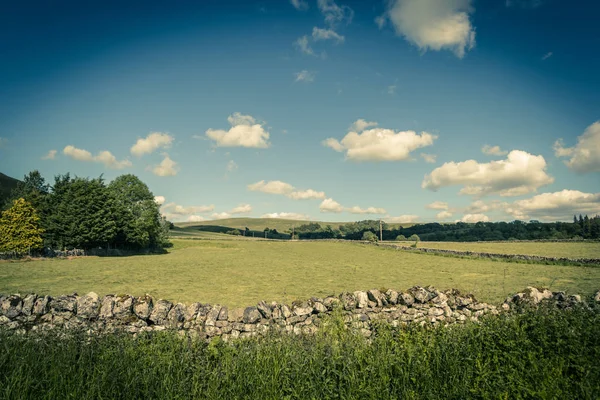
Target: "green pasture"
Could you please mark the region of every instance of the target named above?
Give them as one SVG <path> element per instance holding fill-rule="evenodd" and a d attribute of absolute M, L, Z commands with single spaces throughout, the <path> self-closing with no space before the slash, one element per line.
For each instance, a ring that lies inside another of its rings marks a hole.
<path fill-rule="evenodd" d="M 440 256 L 407 252 L 354 243 L 324 242 L 238 240 L 192 240 L 174 239 L 174 246 L 168 254 L 124 257 L 89 257 L 22 262 L 0 262 L 0 293 L 31 292 L 54 295 L 94 291 L 100 295 L 124 293 L 135 295 L 149 294 L 174 301 L 187 302 L 219 303 L 231 306 L 244 306 L 254 304 L 260 300 L 290 303 L 295 300 L 338 294 L 344 291 L 366 290 L 373 288 L 391 288 L 403 290 L 415 285 L 432 285 L 441 289 L 455 288 L 475 294 L 479 300 L 499 303 L 509 294 L 523 289 L 529 285 L 549 287 L 553 290 L 564 290 L 571 293 L 589 294 L 600 288 L 600 267 L 594 267 L 509 263 L 497 261 Z"/>
<path fill-rule="evenodd" d="M 419 242 L 417 247 L 426 248 L 441 249 L 502 254 L 515 254 L 551 257 L 580 258 L 593 258 L 600 259 L 600 242 Z M 408 245 L 413 244 L 413 242 L 400 242 L 401 244 Z"/>

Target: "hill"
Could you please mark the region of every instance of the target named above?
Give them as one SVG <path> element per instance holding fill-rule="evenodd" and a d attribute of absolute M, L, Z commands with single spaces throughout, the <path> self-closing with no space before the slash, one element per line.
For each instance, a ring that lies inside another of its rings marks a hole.
<path fill-rule="evenodd" d="M 0 172 L 0 205 L 4 204 L 5 200 L 9 197 L 11 192 L 17 185 L 20 181 L 14 178 L 8 176 Z"/>
<path fill-rule="evenodd" d="M 251 230 L 262 231 L 267 227 L 271 229 L 275 229 L 279 232 L 285 232 L 289 230 L 293 227 L 309 223 L 318 223 L 324 227 L 330 225 L 334 228 L 338 228 L 339 226 L 351 223 L 356 221 L 336 222 L 299 220 L 272 218 L 230 218 L 226 219 L 211 220 L 196 222 L 179 222 L 174 224 L 179 227 L 188 228 L 198 226 L 204 226 L 208 225 L 229 227 L 243 230 L 247 227 Z M 389 227 L 395 228 L 400 226 L 409 227 L 415 224 L 388 224 Z"/>

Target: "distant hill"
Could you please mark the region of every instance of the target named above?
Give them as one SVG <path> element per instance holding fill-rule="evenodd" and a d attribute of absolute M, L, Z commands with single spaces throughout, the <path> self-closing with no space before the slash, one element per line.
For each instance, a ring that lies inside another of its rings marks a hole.
<path fill-rule="evenodd" d="M 176 226 L 187 228 L 197 226 L 204 226 L 209 225 L 229 227 L 242 230 L 247 227 L 251 230 L 262 231 L 267 227 L 271 229 L 275 229 L 279 232 L 285 232 L 295 226 L 297 226 L 309 223 L 318 223 L 324 227 L 330 224 L 333 228 L 337 228 L 341 225 L 345 225 L 356 221 L 337 222 L 298 220 L 271 218 L 230 218 L 224 219 L 195 222 L 181 222 L 175 223 Z M 389 224 L 387 225 L 394 228 L 399 226 L 408 227 L 415 224 Z"/>
<path fill-rule="evenodd" d="M 0 207 L 10 195 L 11 191 L 15 188 L 20 181 L 14 178 L 8 176 L 0 172 Z"/>

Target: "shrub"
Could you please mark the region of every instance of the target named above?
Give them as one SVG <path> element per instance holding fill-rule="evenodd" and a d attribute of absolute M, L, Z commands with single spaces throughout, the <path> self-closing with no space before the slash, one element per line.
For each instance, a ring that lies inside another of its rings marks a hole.
<path fill-rule="evenodd" d="M 396 237 L 396 241 L 405 241 L 408 239 L 403 235 L 399 235 Z"/>
<path fill-rule="evenodd" d="M 414 234 L 412 235 L 408 238 L 408 240 L 417 242 L 421 240 L 420 239 L 418 235 Z"/>
<path fill-rule="evenodd" d="M 233 230 L 228 231 L 225 233 L 231 235 L 240 236 L 241 234 L 241 232 L 239 230 L 235 229 Z"/>
<path fill-rule="evenodd" d="M 377 236 L 372 232 L 370 231 L 366 231 L 363 233 L 362 240 L 364 241 L 377 242 L 378 240 Z"/>

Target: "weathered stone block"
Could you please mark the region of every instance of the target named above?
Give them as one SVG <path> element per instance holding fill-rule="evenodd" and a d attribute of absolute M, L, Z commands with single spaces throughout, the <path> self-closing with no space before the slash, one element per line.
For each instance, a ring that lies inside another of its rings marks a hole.
<path fill-rule="evenodd" d="M 5 298 L 0 305 L 0 309 L 2 312 L 2 314 L 11 319 L 16 317 L 21 314 L 22 309 L 23 305 L 23 301 L 20 297 L 15 295 L 10 296 Z"/>
<path fill-rule="evenodd" d="M 97 318 L 99 314 L 101 305 L 99 296 L 95 292 L 91 292 L 87 294 L 78 298 L 77 301 L 77 316 L 83 318 L 90 319 Z"/>
<path fill-rule="evenodd" d="M 263 315 L 263 317 L 268 319 L 272 317 L 271 316 L 272 312 L 270 308 L 264 301 L 260 301 L 257 305 L 257 308 L 259 312 Z"/>
<path fill-rule="evenodd" d="M 169 312 L 173 306 L 173 305 L 170 301 L 160 299 L 154 304 L 153 309 L 148 319 L 156 325 L 163 325 L 167 321 L 167 317 Z"/>
<path fill-rule="evenodd" d="M 137 297 L 134 301 L 133 310 L 134 314 L 139 318 L 145 321 L 149 319 L 153 309 L 153 300 L 150 295 L 146 295 L 141 297 Z"/>
<path fill-rule="evenodd" d="M 356 307 L 359 308 L 367 308 L 368 306 L 368 296 L 366 292 L 362 291 L 357 291 L 353 293 L 356 300 Z"/>
<path fill-rule="evenodd" d="M 228 310 L 228 316 L 227 320 L 230 322 L 243 322 L 244 310 L 243 308 L 236 308 L 234 309 Z"/>
<path fill-rule="evenodd" d="M 261 319 L 261 314 L 256 307 L 247 307 L 244 311 L 243 318 L 243 322 L 247 324 L 253 324 L 257 322 Z"/>

